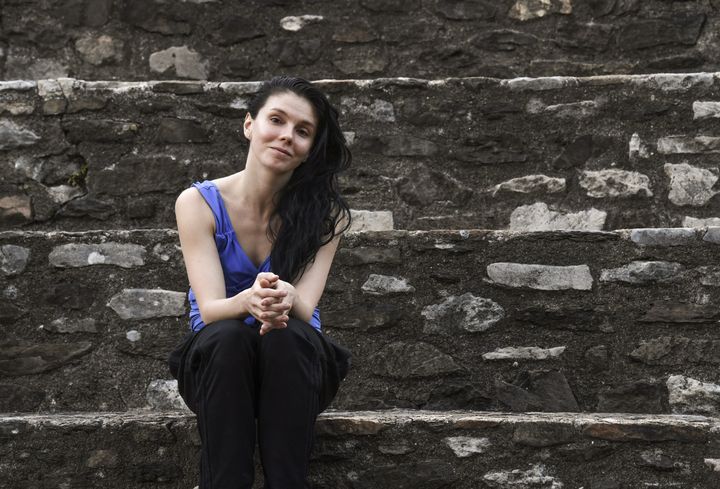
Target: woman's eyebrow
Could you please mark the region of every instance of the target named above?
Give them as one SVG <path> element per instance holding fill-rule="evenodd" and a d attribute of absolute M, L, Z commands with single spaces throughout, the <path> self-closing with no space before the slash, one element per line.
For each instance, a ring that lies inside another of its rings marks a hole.
<path fill-rule="evenodd" d="M 271 108 L 268 110 L 273 111 L 275 111 L 281 113 L 286 116 L 288 116 L 288 114 L 283 110 L 279 108 Z M 304 124 L 308 125 L 314 128 L 315 126 L 311 121 L 305 120 L 301 120 L 300 122 Z"/>

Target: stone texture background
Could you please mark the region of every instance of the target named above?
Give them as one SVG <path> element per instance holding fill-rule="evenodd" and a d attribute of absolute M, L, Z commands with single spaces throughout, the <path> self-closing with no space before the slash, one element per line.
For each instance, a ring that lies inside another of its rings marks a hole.
<path fill-rule="evenodd" d="M 720 204 L 718 179 L 720 107 L 718 74 L 697 74 L 543 78 L 500 80 L 491 79 L 332 81 L 319 83 L 342 112 L 342 123 L 352 147 L 355 165 L 343 179 L 344 191 L 354 209 L 384 214 L 369 214 L 366 229 L 418 229 L 609 230 L 622 228 L 720 225 Z M 257 88 L 257 83 L 180 82 L 92 82 L 64 79 L 35 82 L 0 82 L 0 136 L 2 183 L 0 187 L 0 228 L 59 229 L 174 228 L 173 202 L 177 194 L 196 180 L 213 179 L 241 169 L 246 156 L 246 142 L 240 131 L 247 100 Z"/>
<path fill-rule="evenodd" d="M 290 72 L 313 79 L 371 78 L 391 76 L 434 78 L 465 76 L 515 77 L 520 76 L 580 75 L 704 71 L 718 71 L 720 41 L 713 25 L 719 17 L 716 0 L 671 1 L 655 0 L 363 0 L 356 2 L 321 0 L 246 1 L 240 5 L 216 0 L 187 0 L 179 2 L 132 0 L 61 0 L 51 1 L 5 0 L 0 35 L 0 77 L 7 80 L 71 77 L 93 80 L 140 80 L 157 79 L 260 80 L 281 72 Z"/>
<path fill-rule="evenodd" d="M 714 334 L 719 321 L 720 267 L 706 257 L 718 254 L 720 229 L 674 228 L 603 232 L 405 231 L 353 233 L 345 237 L 320 306 L 324 331 L 354 352 L 352 371 L 332 407 L 351 410 L 401 408 L 568 412 L 672 413 L 717 415 L 720 409 L 720 387 L 717 383 L 720 345 Z M 4 334 L 0 359 L 2 411 L 115 411 L 182 406 L 169 384 L 165 356 L 187 331 L 186 278 L 175 231 L 170 230 L 70 232 L 1 232 L 0 248 L 5 285 L 0 313 Z"/>

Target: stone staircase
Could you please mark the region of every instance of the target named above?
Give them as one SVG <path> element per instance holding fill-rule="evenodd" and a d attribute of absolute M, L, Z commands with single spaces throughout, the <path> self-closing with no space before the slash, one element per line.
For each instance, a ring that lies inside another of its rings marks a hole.
<path fill-rule="evenodd" d="M 8 0 L 3 7 L 0 45 L 0 259 L 0 489 L 73 488 L 193 488 L 197 483 L 199 443 L 194 417 L 181 403 L 164 361 L 187 329 L 187 281 L 174 223 L 173 201 L 191 182 L 229 174 L 242 168 L 247 148 L 240 130 L 247 102 L 259 80 L 284 71 L 315 79 L 339 109 L 355 163 L 342 182 L 356 225 L 342 241 L 321 305 L 324 332 L 353 351 L 353 366 L 332 407 L 319 418 L 310 476 L 315 489 L 403 489 L 478 488 L 521 489 L 720 488 L 720 337 L 715 333 L 720 317 L 719 90 L 718 37 L 710 27 L 718 17 L 714 2 L 523 0 L 362 0 L 352 7 L 335 2 L 249 2 L 240 15 L 214 0 L 42 3 L 28 16 L 23 0 Z"/>

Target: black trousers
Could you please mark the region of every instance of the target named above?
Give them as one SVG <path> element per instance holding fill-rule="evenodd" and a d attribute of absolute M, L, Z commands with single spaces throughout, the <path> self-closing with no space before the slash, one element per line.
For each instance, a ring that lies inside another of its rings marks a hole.
<path fill-rule="evenodd" d="M 237 319 L 222 320 L 207 325 L 198 332 L 190 332 L 169 357 L 170 371 L 178 381 L 179 391 L 189 408 L 196 414 L 201 442 L 200 489 L 251 489 L 254 479 L 254 453 L 257 440 L 263 469 L 266 489 L 297 489 L 310 487 L 307 479 L 309 459 L 314 436 L 314 424 L 317 416 L 330 403 L 347 371 L 350 356 L 348 351 L 332 342 L 306 322 L 290 318 L 287 328 L 272 330 L 263 336 L 259 336 L 259 325 L 249 326 Z"/>

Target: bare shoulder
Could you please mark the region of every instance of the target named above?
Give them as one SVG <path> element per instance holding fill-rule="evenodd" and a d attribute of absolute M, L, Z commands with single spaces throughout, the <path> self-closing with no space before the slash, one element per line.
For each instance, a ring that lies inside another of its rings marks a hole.
<path fill-rule="evenodd" d="M 181 192 L 178 196 L 175 203 L 175 212 L 179 227 L 183 223 L 193 223 L 193 228 L 199 225 L 214 228 L 214 219 L 212 211 L 199 191 L 194 187 L 189 187 Z"/>

